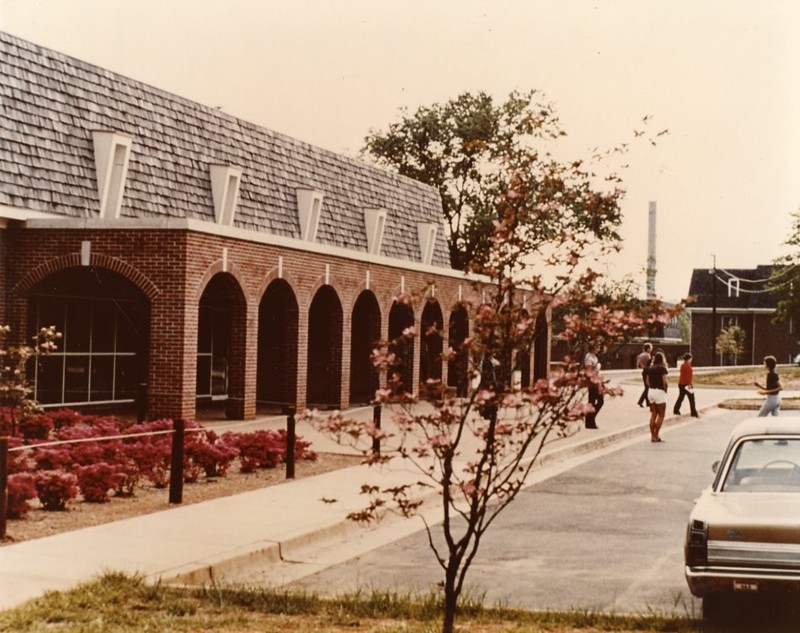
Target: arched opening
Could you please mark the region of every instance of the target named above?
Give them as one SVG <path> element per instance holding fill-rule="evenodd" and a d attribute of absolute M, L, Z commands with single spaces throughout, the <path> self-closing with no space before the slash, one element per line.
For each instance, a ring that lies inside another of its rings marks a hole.
<path fill-rule="evenodd" d="M 120 412 L 144 397 L 148 361 L 150 306 L 146 297 L 134 284 L 118 273 L 95 267 L 69 268 L 55 273 L 36 285 L 29 296 L 28 309 L 28 340 L 43 327 L 54 326 L 62 336 L 55 352 L 38 358 L 31 368 L 34 388 L 33 397 L 45 406 L 68 406 L 72 407 L 114 405 L 106 408 L 113 412 Z"/>
<path fill-rule="evenodd" d="M 459 305 L 450 313 L 449 326 L 448 346 L 456 352 L 455 357 L 448 362 L 448 386 L 454 389 L 458 397 L 466 397 L 468 381 L 468 365 L 469 351 L 463 348 L 463 342 L 469 337 L 469 318 L 467 310 L 463 305 Z"/>
<path fill-rule="evenodd" d="M 420 348 L 420 382 L 424 384 L 431 380 L 442 380 L 442 361 L 443 341 L 442 337 L 443 317 L 439 303 L 433 300 L 428 300 L 425 306 L 421 317 Z"/>
<path fill-rule="evenodd" d="M 286 281 L 279 279 L 270 283 L 262 298 L 259 307 L 258 349 L 257 356 L 257 406 L 268 410 L 288 404 L 296 404 L 297 397 L 298 305 L 292 288 Z"/>
<path fill-rule="evenodd" d="M 199 407 L 209 408 L 212 402 L 230 398 L 243 399 L 245 360 L 246 324 L 244 298 L 240 288 L 234 277 L 226 273 L 219 273 L 213 277 L 204 290 L 199 303 L 196 378 L 196 395 Z"/>
<path fill-rule="evenodd" d="M 371 355 L 373 350 L 379 342 L 381 333 L 381 318 L 379 306 L 374 294 L 369 291 L 363 291 L 359 296 L 353 308 L 351 322 L 350 400 L 350 404 L 363 404 L 372 402 L 375 397 L 375 393 L 379 386 L 379 374 L 372 361 Z"/>
<path fill-rule="evenodd" d="M 534 350 L 533 375 L 533 380 L 536 381 L 547 378 L 549 374 L 548 360 L 549 356 L 549 346 L 550 344 L 548 323 L 543 309 L 538 314 L 536 320 L 533 346 Z"/>
<path fill-rule="evenodd" d="M 319 289 L 312 302 L 309 311 L 307 381 L 307 405 L 319 407 L 339 407 L 341 403 L 342 341 L 343 311 L 340 301 L 334 289 L 327 285 Z"/>
<path fill-rule="evenodd" d="M 512 383 L 518 379 L 518 386 L 523 389 L 531 386 L 531 354 L 530 345 L 532 344 L 530 339 L 526 339 L 520 342 L 520 347 L 515 350 L 513 372 L 518 373 L 518 376 L 512 375 Z M 520 311 L 520 319 L 526 321 L 530 318 L 529 313 L 525 310 Z"/>
<path fill-rule="evenodd" d="M 389 317 L 389 343 L 388 348 L 389 352 L 394 354 L 397 360 L 396 365 L 390 371 L 391 375 L 390 382 L 396 395 L 405 392 L 411 393 L 413 389 L 414 361 L 414 339 L 403 337 L 403 332 L 414 325 L 415 321 L 413 311 L 409 305 L 396 301 L 392 305 Z"/>

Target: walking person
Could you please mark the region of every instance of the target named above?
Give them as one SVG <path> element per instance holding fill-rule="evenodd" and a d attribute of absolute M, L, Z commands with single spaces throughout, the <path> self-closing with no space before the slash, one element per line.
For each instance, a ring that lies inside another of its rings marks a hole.
<path fill-rule="evenodd" d="M 650 366 L 652 359 L 651 355 L 652 347 L 652 343 L 646 342 L 643 346 L 642 352 L 637 357 L 637 368 L 641 370 L 644 388 L 638 400 L 638 404 L 641 408 L 646 402 L 649 407 L 648 390 L 646 375 L 646 371 Z"/>
<path fill-rule="evenodd" d="M 779 376 L 776 370 L 777 362 L 775 356 L 766 356 L 764 359 L 765 366 L 768 371 L 766 378 L 766 384 L 763 386 L 754 380 L 753 384 L 759 389 L 759 394 L 767 396 L 758 414 L 758 417 L 765 417 L 769 415 L 776 416 L 779 414 L 781 403 L 780 393 L 782 386 Z"/>
<path fill-rule="evenodd" d="M 679 395 L 673 409 L 674 415 L 681 415 L 680 411 L 684 398 L 688 399 L 690 407 L 691 416 L 697 418 L 699 415 L 696 409 L 693 380 L 692 354 L 686 353 L 683 357 L 683 362 L 680 368 L 678 385 L 679 391 Z"/>
<path fill-rule="evenodd" d="M 604 404 L 604 395 L 603 380 L 600 373 L 601 367 L 596 353 L 597 349 L 596 346 L 591 346 L 584 358 L 584 367 L 586 375 L 589 380 L 588 391 L 588 402 L 594 408 L 593 412 L 585 414 L 585 428 L 590 429 L 597 429 L 596 420 L 597 415 Z"/>
<path fill-rule="evenodd" d="M 660 430 L 664 420 L 666 408 L 668 381 L 667 375 L 668 371 L 663 353 L 659 351 L 655 353 L 651 366 L 646 371 L 646 379 L 648 390 L 648 396 L 651 414 L 650 419 L 651 442 L 661 442 L 660 434 Z"/>

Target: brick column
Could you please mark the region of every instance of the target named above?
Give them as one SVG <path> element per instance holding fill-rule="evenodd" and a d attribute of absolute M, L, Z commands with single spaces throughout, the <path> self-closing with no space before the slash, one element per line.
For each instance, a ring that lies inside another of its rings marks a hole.
<path fill-rule="evenodd" d="M 147 392 L 148 396 L 147 419 L 194 419 L 196 415 L 196 367 L 197 353 L 198 303 L 193 299 L 187 300 L 183 287 L 172 287 L 157 298 L 151 307 L 151 318 L 149 360 Z"/>

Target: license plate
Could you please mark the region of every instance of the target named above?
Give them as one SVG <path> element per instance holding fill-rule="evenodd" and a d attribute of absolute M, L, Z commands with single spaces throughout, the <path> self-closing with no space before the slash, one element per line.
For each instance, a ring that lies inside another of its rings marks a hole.
<path fill-rule="evenodd" d="M 758 584 L 755 582 L 746 582 L 733 580 L 733 587 L 734 591 L 745 592 L 758 592 Z"/>

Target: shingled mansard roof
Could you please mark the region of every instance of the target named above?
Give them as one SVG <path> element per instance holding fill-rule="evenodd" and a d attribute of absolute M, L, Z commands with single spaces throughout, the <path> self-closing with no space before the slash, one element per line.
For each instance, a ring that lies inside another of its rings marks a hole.
<path fill-rule="evenodd" d="M 740 310 L 774 310 L 779 298 L 776 294 L 767 291 L 766 280 L 771 276 L 772 265 L 760 265 L 755 268 L 747 269 L 716 269 L 716 305 L 717 309 Z M 689 310 L 696 309 L 711 309 L 713 302 L 713 277 L 709 269 L 694 269 L 688 294 L 696 300 L 688 305 Z"/>
<path fill-rule="evenodd" d="M 430 264 L 449 269 L 449 258 L 442 226 L 440 197 L 435 189 L 383 169 L 372 167 L 258 126 L 225 113 L 6 34 L 0 32 L 0 207 L 83 219 L 97 217 L 100 211 L 93 134 L 103 130 L 129 136 L 132 140 L 119 220 L 179 218 L 216 223 L 210 172 L 211 165 L 223 165 L 242 170 L 233 228 L 280 238 L 301 239 L 297 189 L 313 190 L 322 194 L 316 244 L 368 255 L 364 209 L 386 209 L 381 256 L 420 263 L 420 226 L 437 226 Z"/>

